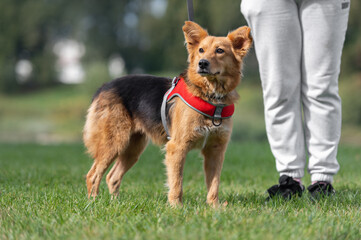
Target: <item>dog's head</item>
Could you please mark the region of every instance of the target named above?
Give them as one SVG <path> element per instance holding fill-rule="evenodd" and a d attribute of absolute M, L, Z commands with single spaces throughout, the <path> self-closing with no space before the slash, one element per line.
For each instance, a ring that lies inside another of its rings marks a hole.
<path fill-rule="evenodd" d="M 234 90 L 240 81 L 241 75 L 242 60 L 245 56 L 250 48 L 252 43 L 252 39 L 250 35 L 250 28 L 246 26 L 237 29 L 231 32 L 225 37 L 217 37 L 208 35 L 207 31 L 197 24 L 188 20 L 183 27 L 184 34 L 188 52 L 188 59 L 189 65 L 187 73 L 190 81 L 194 84 L 202 88 L 205 87 L 216 93 L 214 94 L 224 95 Z M 215 89 L 209 89 L 213 87 Z"/>

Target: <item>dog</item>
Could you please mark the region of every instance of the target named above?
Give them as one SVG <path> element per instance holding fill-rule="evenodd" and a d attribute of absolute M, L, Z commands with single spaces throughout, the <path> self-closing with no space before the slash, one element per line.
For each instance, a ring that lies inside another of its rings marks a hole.
<path fill-rule="evenodd" d="M 125 173 L 136 163 L 147 144 L 150 138 L 154 144 L 164 145 L 166 150 L 165 161 L 167 175 L 168 195 L 168 202 L 173 206 L 182 205 L 182 189 L 183 171 L 186 155 L 191 149 L 199 148 L 204 158 L 205 179 L 208 191 L 207 196 L 207 204 L 214 206 L 219 204 L 218 193 L 221 171 L 227 146 L 232 132 L 232 120 L 229 116 L 223 117 L 222 108 L 228 106 L 232 115 L 232 107 L 239 97 L 235 89 L 241 80 L 241 75 L 242 62 L 252 44 L 252 40 L 249 27 L 243 26 L 231 32 L 225 37 L 210 36 L 207 31 L 194 22 L 186 21 L 182 29 L 184 34 L 188 56 L 188 68 L 180 77 L 173 80 L 166 78 L 147 75 L 131 75 L 120 78 L 107 83 L 97 90 L 88 111 L 83 133 L 83 141 L 94 162 L 86 177 L 88 197 L 96 197 L 99 192 L 99 185 L 106 170 L 115 161 L 113 166 L 105 178 L 110 194 L 116 197 L 119 192 L 119 187 Z M 215 114 L 210 116 L 199 111 L 184 100 L 180 94 L 174 96 L 170 99 L 165 99 L 165 95 L 181 80 L 185 91 L 192 99 L 196 99 L 208 106 L 216 106 Z M 162 122 L 161 109 L 165 102 L 166 107 L 165 112 L 166 117 Z"/>

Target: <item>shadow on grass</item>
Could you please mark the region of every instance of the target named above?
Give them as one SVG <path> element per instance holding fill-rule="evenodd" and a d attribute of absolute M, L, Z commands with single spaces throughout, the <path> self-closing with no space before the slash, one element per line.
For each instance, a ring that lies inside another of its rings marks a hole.
<path fill-rule="evenodd" d="M 324 209 L 331 208 L 354 207 L 360 207 L 361 205 L 360 197 L 361 191 L 361 187 L 354 185 L 352 186 L 347 185 L 338 187 L 336 194 L 330 197 L 322 197 L 316 201 L 311 198 L 306 189 L 302 197 L 295 197 L 290 200 L 285 200 L 280 197 L 277 197 L 269 201 L 265 201 L 268 195 L 264 192 L 255 191 L 237 192 L 228 191 L 220 192 L 220 203 L 230 206 L 236 206 L 250 208 L 257 208 L 262 206 L 266 206 L 272 208 L 284 207 L 285 206 L 300 209 L 315 206 Z M 135 185 L 129 185 L 125 188 L 121 188 L 119 196 L 116 201 L 121 204 L 126 203 L 133 205 L 142 204 L 159 205 L 167 205 L 167 188 L 163 187 L 158 184 L 153 184 L 156 186 L 139 185 L 133 184 Z M 206 198 L 207 194 L 206 189 L 197 187 L 193 189 L 187 189 L 183 195 L 183 201 L 186 206 L 195 206 L 206 205 Z M 106 189 L 103 189 L 100 194 L 100 198 L 109 202 L 110 196 Z"/>
<path fill-rule="evenodd" d="M 317 205 L 325 207 L 361 207 L 360 195 L 361 193 L 361 188 L 357 186 L 343 186 L 338 188 L 335 195 L 331 196 L 323 196 L 318 199 L 313 199 L 306 190 L 302 196 L 303 197 L 294 197 L 290 200 L 286 200 L 281 197 L 276 197 L 268 201 L 267 200 L 267 194 L 265 193 L 254 192 L 238 193 L 232 193 L 228 194 L 223 197 L 224 201 L 231 205 L 240 205 L 246 207 L 252 207 L 256 205 L 265 205 L 274 207 L 286 205 L 293 205 L 298 208 L 308 207 L 311 205 Z"/>

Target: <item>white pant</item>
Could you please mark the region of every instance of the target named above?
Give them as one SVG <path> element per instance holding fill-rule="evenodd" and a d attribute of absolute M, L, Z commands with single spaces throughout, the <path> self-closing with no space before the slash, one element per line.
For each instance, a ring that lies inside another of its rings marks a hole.
<path fill-rule="evenodd" d="M 336 157 L 341 131 L 341 100 L 338 93 L 338 78 L 340 70 L 341 55 L 346 31 L 350 4 L 349 0 L 243 0 L 241 4 L 241 10 L 252 30 L 255 46 L 256 55 L 259 63 L 265 109 L 265 119 L 268 139 L 274 156 L 276 160 L 276 166 L 280 175 L 286 175 L 296 178 L 303 178 L 306 161 L 306 151 L 308 152 L 309 160 L 308 169 L 311 175 L 311 181 L 325 181 L 332 182 L 334 174 L 338 173 L 339 167 Z"/>

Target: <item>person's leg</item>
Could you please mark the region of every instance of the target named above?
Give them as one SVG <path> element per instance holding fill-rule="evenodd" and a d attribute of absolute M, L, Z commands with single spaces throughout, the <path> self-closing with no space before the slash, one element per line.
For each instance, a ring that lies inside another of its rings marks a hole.
<path fill-rule="evenodd" d="M 298 6 L 294 0 L 279 0 L 275 1 L 263 0 L 243 0 L 241 4 L 241 10 L 251 28 L 252 34 L 254 39 L 256 55 L 259 63 L 260 73 L 262 83 L 265 111 L 265 120 L 268 138 L 272 152 L 276 160 L 276 167 L 281 176 L 286 175 L 295 178 L 302 178 L 304 174 L 305 160 L 305 142 L 302 122 L 301 101 L 301 64 L 302 42 L 302 33 L 299 18 L 299 11 Z"/>
<path fill-rule="evenodd" d="M 341 100 L 338 93 L 338 79 L 340 68 L 341 54 L 345 37 L 347 26 L 349 7 L 349 0 L 303 0 L 300 7 L 300 15 L 303 34 L 303 52 L 302 75 L 302 97 L 305 125 L 305 133 L 306 143 L 309 154 L 309 164 L 308 168 L 311 175 L 311 182 L 319 181 L 332 182 L 333 175 L 337 173 L 339 169 L 339 165 L 336 158 L 338 145 L 341 132 Z"/>

